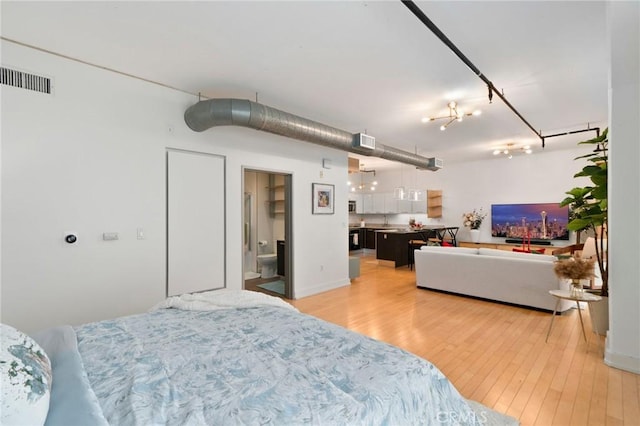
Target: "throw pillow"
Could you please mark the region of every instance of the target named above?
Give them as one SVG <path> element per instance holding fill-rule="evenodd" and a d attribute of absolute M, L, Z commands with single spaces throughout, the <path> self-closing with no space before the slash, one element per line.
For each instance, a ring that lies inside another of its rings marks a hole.
<path fill-rule="evenodd" d="M 43 425 L 48 413 L 52 374 L 50 362 L 46 353 L 32 338 L 12 327 L 5 324 L 0 324 L 0 388 L 1 392 L 0 425 Z"/>

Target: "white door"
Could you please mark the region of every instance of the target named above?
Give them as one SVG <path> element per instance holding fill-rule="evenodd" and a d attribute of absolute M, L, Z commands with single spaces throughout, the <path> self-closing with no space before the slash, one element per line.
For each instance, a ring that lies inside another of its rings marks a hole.
<path fill-rule="evenodd" d="M 219 156 L 194 152 L 167 150 L 167 157 L 167 282 L 167 295 L 170 296 L 225 287 L 225 158 Z"/>

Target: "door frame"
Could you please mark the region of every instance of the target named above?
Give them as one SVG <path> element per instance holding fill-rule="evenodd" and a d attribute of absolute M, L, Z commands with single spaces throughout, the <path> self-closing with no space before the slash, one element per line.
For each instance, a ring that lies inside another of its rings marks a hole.
<path fill-rule="evenodd" d="M 289 171 L 285 171 L 246 166 L 241 166 L 241 191 L 242 215 L 240 223 L 241 238 L 244 239 L 244 227 L 245 221 L 244 204 L 245 182 L 245 172 L 250 172 L 271 174 L 275 174 L 284 176 L 285 185 L 284 192 L 285 201 L 284 204 L 284 239 L 285 243 L 284 248 L 284 267 L 285 299 L 294 299 L 294 288 L 293 245 L 293 198 L 292 194 L 293 178 L 293 174 Z M 245 262 L 243 248 L 241 244 L 241 265 L 242 287 L 244 290 L 244 278 Z M 274 250 L 278 248 L 274 247 Z"/>

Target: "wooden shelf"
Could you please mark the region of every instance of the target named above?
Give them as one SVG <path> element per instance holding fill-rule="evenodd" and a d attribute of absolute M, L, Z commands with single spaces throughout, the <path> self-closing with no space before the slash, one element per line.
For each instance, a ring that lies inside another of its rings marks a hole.
<path fill-rule="evenodd" d="M 267 187 L 269 195 L 269 199 L 265 201 L 269 207 L 270 216 L 273 217 L 277 215 L 285 213 L 285 192 L 284 175 L 269 175 L 269 182 Z"/>
<path fill-rule="evenodd" d="M 427 216 L 430 218 L 438 218 L 442 217 L 442 190 L 427 190 Z"/>

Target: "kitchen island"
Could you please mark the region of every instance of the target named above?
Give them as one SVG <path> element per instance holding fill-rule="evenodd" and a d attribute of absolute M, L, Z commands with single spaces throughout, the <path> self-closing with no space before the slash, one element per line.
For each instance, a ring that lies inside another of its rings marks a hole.
<path fill-rule="evenodd" d="M 420 240 L 427 241 L 432 238 L 440 240 L 450 230 L 457 230 L 457 227 L 434 226 L 426 226 L 419 230 L 407 229 L 385 229 L 376 231 L 376 259 L 384 261 L 396 267 L 405 266 L 409 264 L 409 240 Z"/>

